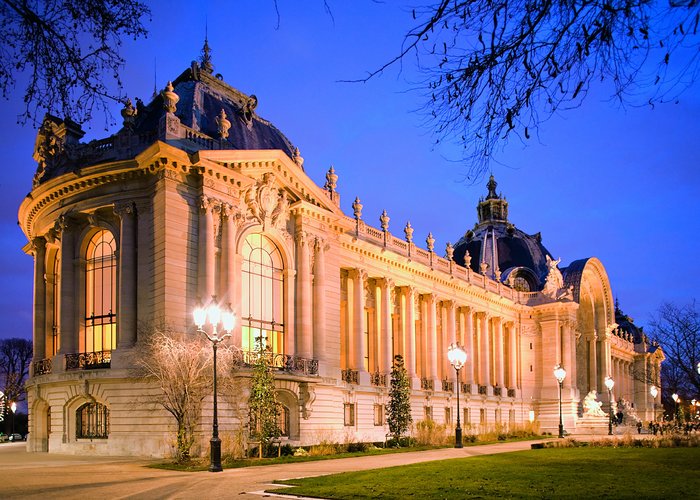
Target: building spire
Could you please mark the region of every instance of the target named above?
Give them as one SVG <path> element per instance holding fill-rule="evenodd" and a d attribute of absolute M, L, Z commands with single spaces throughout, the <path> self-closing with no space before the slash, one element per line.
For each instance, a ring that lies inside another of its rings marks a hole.
<path fill-rule="evenodd" d="M 498 199 L 499 197 L 496 192 L 497 183 L 492 173 L 487 184 L 488 192 L 488 194 L 486 198 L 487 200 L 494 199 Z"/>
<path fill-rule="evenodd" d="M 507 222 L 508 218 L 508 205 L 507 201 L 496 193 L 497 183 L 492 173 L 487 184 L 488 192 L 487 196 L 479 202 L 477 209 L 479 224 L 485 223 L 502 222 Z"/>
<path fill-rule="evenodd" d="M 208 27 L 205 26 L 205 38 L 204 45 L 202 50 L 201 63 L 201 70 L 207 74 L 211 74 L 214 68 L 211 59 L 211 50 L 208 43 Z"/>
<path fill-rule="evenodd" d="M 154 57 L 154 85 L 153 89 L 152 100 L 156 98 L 158 96 L 157 81 L 157 58 Z"/>

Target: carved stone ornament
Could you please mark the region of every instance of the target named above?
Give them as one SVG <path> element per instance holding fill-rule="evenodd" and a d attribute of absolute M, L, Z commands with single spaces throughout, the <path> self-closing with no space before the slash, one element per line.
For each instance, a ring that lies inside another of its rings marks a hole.
<path fill-rule="evenodd" d="M 300 155 L 300 151 L 298 147 L 295 147 L 293 154 L 293 160 L 299 167 L 303 169 L 304 158 Z"/>
<path fill-rule="evenodd" d="M 414 230 L 411 225 L 409 220 L 404 229 L 405 238 L 408 243 L 412 243 Z"/>
<path fill-rule="evenodd" d="M 227 139 L 229 135 L 229 130 L 231 126 L 231 122 L 227 118 L 227 116 L 224 109 L 222 108 L 219 114 L 215 119 L 217 126 L 217 131 L 221 139 Z"/>
<path fill-rule="evenodd" d="M 480 264 L 480 273 L 485 276 L 490 266 L 489 265 L 486 261 L 482 261 Z"/>
<path fill-rule="evenodd" d="M 338 176 L 335 172 L 334 167 L 331 165 L 326 175 L 326 182 L 324 188 L 331 193 L 335 192 L 337 185 Z"/>
<path fill-rule="evenodd" d="M 428 237 L 427 235 L 426 242 L 428 251 L 432 253 L 434 249 L 434 246 L 435 240 L 431 232 L 429 232 Z"/>
<path fill-rule="evenodd" d="M 447 259 L 447 260 L 451 261 L 453 260 L 454 252 L 454 248 L 449 241 L 446 245 L 445 255 Z"/>
<path fill-rule="evenodd" d="M 161 93 L 163 100 L 163 108 L 169 113 L 176 113 L 176 105 L 179 100 L 179 96 L 174 92 L 174 88 L 171 81 L 169 81 L 165 88 Z"/>
<path fill-rule="evenodd" d="M 241 115 L 243 119 L 250 129 L 252 125 L 254 112 L 258 104 L 258 100 L 255 95 L 251 95 L 243 105 L 241 111 Z"/>
<path fill-rule="evenodd" d="M 127 97 L 124 102 L 124 106 L 121 111 L 121 114 L 123 118 L 123 124 L 124 128 L 128 130 L 132 130 L 135 124 L 136 117 L 138 112 L 136 107 L 133 106 L 131 99 Z"/>
<path fill-rule="evenodd" d="M 280 229 L 285 227 L 289 217 L 289 200 L 285 191 L 275 186 L 275 175 L 272 173 L 266 173 L 257 183 L 246 190 L 244 194 L 244 198 L 248 209 L 247 217 L 257 220 L 265 228 L 271 226 Z"/>
<path fill-rule="evenodd" d="M 465 252 L 464 261 L 465 264 L 464 264 L 467 269 L 470 269 L 471 263 L 471 256 L 468 251 Z"/>
<path fill-rule="evenodd" d="M 388 231 L 390 218 L 387 214 L 386 210 L 383 210 L 382 214 L 381 214 L 379 219 L 380 221 L 380 225 L 383 232 L 387 232 Z"/>
<path fill-rule="evenodd" d="M 352 205 L 354 216 L 358 221 L 361 220 L 362 216 L 362 212 L 363 206 L 360 202 L 359 196 L 358 198 L 357 196 Z"/>
<path fill-rule="evenodd" d="M 301 409 L 302 418 L 306 420 L 309 419 L 312 413 L 312 407 L 314 402 L 316 398 L 316 394 L 313 386 L 307 382 L 302 382 L 299 386 L 299 402 Z"/>
<path fill-rule="evenodd" d="M 116 215 L 122 219 L 128 215 L 133 215 L 135 211 L 135 207 L 133 202 L 129 201 L 121 201 L 119 202 L 115 202 L 113 210 Z"/>
<path fill-rule="evenodd" d="M 55 166 L 64 150 L 64 142 L 57 134 L 57 124 L 47 117 L 43 122 L 38 132 L 35 143 L 34 158 L 38 162 L 37 170 L 33 179 L 33 187 L 37 187 L 42 180 L 47 170 Z"/>

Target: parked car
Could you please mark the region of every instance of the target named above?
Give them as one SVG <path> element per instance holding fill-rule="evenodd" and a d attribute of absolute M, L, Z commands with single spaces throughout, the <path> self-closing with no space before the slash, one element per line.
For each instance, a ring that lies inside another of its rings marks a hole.
<path fill-rule="evenodd" d="M 23 440 L 23 436 L 21 434 L 17 433 L 10 434 L 9 441 L 13 442 L 16 441 L 21 441 Z"/>

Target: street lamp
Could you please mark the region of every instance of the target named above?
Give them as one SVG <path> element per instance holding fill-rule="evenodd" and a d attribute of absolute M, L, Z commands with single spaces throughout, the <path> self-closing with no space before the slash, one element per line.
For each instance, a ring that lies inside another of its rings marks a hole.
<path fill-rule="evenodd" d="M 467 354 L 458 344 L 453 343 L 449 346 L 447 355 L 450 362 L 456 371 L 457 379 L 457 425 L 455 431 L 455 448 L 463 448 L 462 437 L 462 431 L 460 423 L 460 412 L 459 401 L 460 387 L 459 372 L 466 362 Z"/>
<path fill-rule="evenodd" d="M 613 435 L 612 428 L 613 409 L 612 406 L 612 390 L 614 386 L 614 380 L 610 377 L 606 375 L 604 383 L 608 390 L 609 394 L 609 430 L 608 435 Z"/>
<path fill-rule="evenodd" d="M 675 419 L 678 426 L 680 424 L 680 420 L 679 416 L 678 409 L 680 398 L 678 394 L 673 392 L 672 397 L 673 401 L 674 399 L 675 405 Z"/>
<path fill-rule="evenodd" d="M 655 400 L 658 394 L 658 390 L 656 386 L 652 385 L 650 388 L 650 393 L 652 397 L 653 401 L 653 421 L 656 421 L 656 416 L 655 407 L 656 403 Z"/>
<path fill-rule="evenodd" d="M 219 307 L 214 296 L 209 306 L 205 308 L 199 303 L 193 313 L 195 323 L 199 333 L 203 333 L 212 344 L 213 352 L 213 419 L 212 436 L 210 442 L 210 472 L 218 472 L 222 471 L 221 460 L 221 441 L 218 434 L 217 393 L 217 350 L 218 344 L 230 336 L 234 326 L 235 317 L 231 309 L 230 304 L 223 312 Z M 204 326 L 208 323 L 212 327 L 212 331 L 211 335 L 204 330 Z M 222 328 L 226 332 L 223 336 L 219 336 L 218 330 L 220 323 Z"/>
<path fill-rule="evenodd" d="M 15 414 L 17 407 L 16 401 L 15 403 L 14 400 L 11 404 L 12 418 L 12 434 L 14 434 L 15 426 Z"/>
<path fill-rule="evenodd" d="M 559 433 L 558 437 L 563 439 L 564 435 L 562 412 L 562 388 L 564 379 L 566 375 L 566 371 L 561 365 L 557 364 L 554 369 L 554 375 L 559 385 Z"/>

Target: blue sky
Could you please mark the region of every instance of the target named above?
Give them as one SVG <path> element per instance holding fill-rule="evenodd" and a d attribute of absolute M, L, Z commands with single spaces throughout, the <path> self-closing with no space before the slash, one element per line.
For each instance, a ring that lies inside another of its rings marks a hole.
<path fill-rule="evenodd" d="M 415 230 L 414 239 L 424 247 L 424 238 L 430 230 L 441 253 L 447 241 L 456 242 L 476 221 L 476 203 L 486 191 L 484 178 L 474 184 L 464 181 L 467 167 L 453 161 L 460 148 L 447 146 L 434 150 L 432 137 L 415 111 L 423 104 L 420 95 L 409 90 L 416 76 L 410 57 L 400 73 L 397 67 L 363 85 L 338 82 L 363 76 L 395 55 L 412 20 L 410 12 L 391 2 L 329 0 L 334 19 L 324 12 L 322 0 L 279 1 L 280 25 L 278 30 L 273 1 L 190 2 L 176 0 L 153 3 L 149 39 L 125 43 L 124 91 L 130 96 L 150 100 L 155 78 L 159 91 L 199 57 L 206 24 L 216 70 L 228 84 L 259 98 L 258 113 L 275 124 L 301 149 L 306 171 L 320 186 L 331 163 L 336 169 L 342 208 L 349 214 L 355 195 L 362 199 L 364 221 L 377 226 L 383 208 L 391 216 L 390 230 L 399 237 L 408 219 Z M 700 181 L 698 127 L 700 115 L 700 88 L 697 83 L 681 96 L 680 104 L 624 109 L 608 101 L 604 89 L 596 89 L 582 107 L 551 118 L 541 127 L 539 141 L 531 140 L 527 146 L 512 140 L 492 166 L 500 190 L 510 202 L 510 221 L 529 234 L 541 231 L 546 248 L 565 265 L 574 260 L 594 256 L 602 260 L 622 308 L 642 326 L 663 301 L 682 303 L 692 300 L 700 267 L 698 257 Z M 30 189 L 36 166 L 31 158 L 36 130 L 16 123 L 22 93 L 18 91 L 10 101 L 0 101 L 0 149 L 5 163 L 0 181 L 0 339 L 16 336 L 31 338 L 32 259 L 20 250 L 27 241 L 16 224 L 18 205 Z M 85 140 L 104 137 L 117 131 L 98 115 L 88 126 Z"/>

